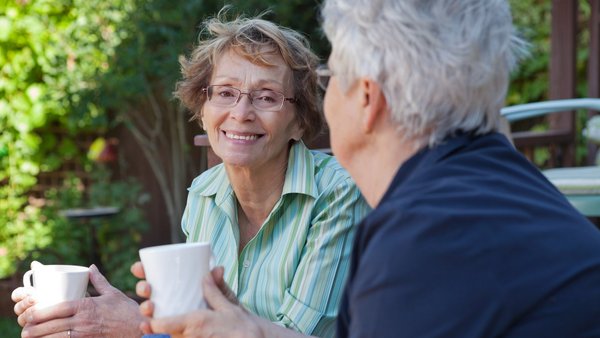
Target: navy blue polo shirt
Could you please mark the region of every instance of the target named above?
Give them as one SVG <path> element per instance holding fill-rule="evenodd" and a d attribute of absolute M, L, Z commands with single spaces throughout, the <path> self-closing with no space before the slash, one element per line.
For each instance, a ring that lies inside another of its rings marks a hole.
<path fill-rule="evenodd" d="M 560 192 L 499 133 L 481 136 L 461 135 L 449 139 L 440 146 L 420 151 L 401 166 L 378 206 L 359 226 L 355 240 L 350 275 L 342 300 L 338 322 L 338 337 L 416 338 L 433 337 L 600 337 L 600 233 L 597 228 L 573 208 Z"/>

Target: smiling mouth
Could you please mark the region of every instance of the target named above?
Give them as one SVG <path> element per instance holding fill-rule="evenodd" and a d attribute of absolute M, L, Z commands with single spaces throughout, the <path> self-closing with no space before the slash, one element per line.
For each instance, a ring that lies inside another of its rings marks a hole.
<path fill-rule="evenodd" d="M 262 136 L 258 134 L 244 135 L 235 134 L 230 132 L 224 131 L 225 136 L 229 139 L 237 140 L 241 140 L 252 141 L 257 139 Z"/>

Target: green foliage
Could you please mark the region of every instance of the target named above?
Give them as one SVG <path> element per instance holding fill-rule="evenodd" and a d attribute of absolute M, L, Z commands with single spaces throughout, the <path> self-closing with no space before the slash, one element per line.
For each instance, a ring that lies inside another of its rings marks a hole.
<path fill-rule="evenodd" d="M 78 152 L 72 141 L 77 133 L 87 129 L 104 130 L 109 120 L 100 107 L 91 102 L 80 104 L 82 91 L 96 89 L 95 77 L 107 70 L 109 58 L 120 40 L 115 28 L 126 18 L 122 15 L 133 1 L 119 0 L 97 2 L 82 0 L 40 0 L 36 1 L 0 1 L 0 124 L 2 131 L 0 138 L 0 278 L 15 272 L 17 261 L 25 258 L 28 252 L 46 246 L 50 227 L 45 225 L 45 217 L 38 206 L 29 202 L 28 192 L 36 184 L 38 173 L 57 169 L 65 159 L 77 158 Z M 66 130 L 69 137 L 57 139 L 53 132 L 57 129 Z"/>
<path fill-rule="evenodd" d="M 520 65 L 512 75 L 511 84 L 507 98 L 507 105 L 547 100 L 549 92 L 550 35 L 551 31 L 551 12 L 552 2 L 545 0 L 510 0 L 515 24 L 521 34 L 530 44 L 529 55 Z M 577 79 L 576 90 L 576 97 L 587 97 L 587 64 L 589 57 L 589 35 L 588 22 L 591 14 L 589 1 L 579 1 L 579 32 L 576 44 L 576 75 Z M 585 139 L 581 137 L 581 132 L 587 118 L 587 113 L 579 110 L 576 114 L 575 134 L 576 138 L 575 161 L 579 164 L 584 164 L 587 153 L 587 145 Z M 544 118 L 531 121 L 526 121 L 513 125 L 513 131 L 531 130 L 536 131 L 544 131 L 550 128 Z M 545 167 L 550 157 L 550 150 L 546 147 L 535 148 L 533 161 L 540 167 Z"/>
<path fill-rule="evenodd" d="M 148 226 L 141 209 L 144 204 L 149 201 L 149 195 L 143 192 L 140 184 L 131 177 L 122 181 L 111 180 L 109 170 L 98 170 L 94 176 L 94 184 L 90 190 L 89 199 L 89 204 L 95 206 L 113 206 L 119 208 L 119 213 L 108 218 L 101 218 L 92 220 L 90 225 L 96 227 L 98 243 L 100 250 L 100 256 L 103 272 L 114 286 L 123 291 L 134 292 L 137 279 L 130 272 L 130 267 L 134 262 L 139 260 L 138 251 L 143 233 L 147 230 Z"/>
<path fill-rule="evenodd" d="M 232 6 L 231 13 L 244 13 L 248 15 L 258 15 L 264 13 L 264 18 L 272 21 L 284 26 L 289 27 L 303 33 L 309 39 L 311 47 L 324 62 L 330 53 L 330 46 L 321 28 L 319 13 L 322 0 L 289 0 L 284 2 L 272 0 L 231 0 L 226 2 Z M 219 3 L 215 8 L 218 10 Z"/>
<path fill-rule="evenodd" d="M 546 100 L 548 93 L 550 50 L 551 8 L 551 2 L 544 0 L 510 0 L 514 23 L 523 38 L 527 40 L 530 44 L 529 55 L 526 59 L 522 61 L 516 71 L 512 74 L 511 83 L 507 97 L 507 105 L 539 101 Z"/>
<path fill-rule="evenodd" d="M 52 189 L 46 193 L 47 204 L 41 209 L 44 221 L 43 230 L 38 237 L 35 250 L 30 250 L 28 258 L 22 261 L 21 269 L 27 269 L 31 260 L 38 260 L 45 264 L 67 263 L 87 266 L 93 263 L 93 254 L 94 236 L 96 237 L 100 255 L 100 263 L 104 273 L 114 286 L 124 291 L 133 292 L 137 281 L 129 271 L 130 266 L 137 260 L 142 233 L 147 229 L 148 225 L 142 213 L 141 207 L 149 200 L 149 196 L 143 192 L 140 183 L 131 178 L 120 181 L 111 180 L 109 171 L 103 167 L 96 167 L 92 173 L 93 184 L 86 193 L 82 188 L 82 181 L 74 176 L 66 180 L 64 186 L 58 189 Z M 64 210 L 99 206 L 117 207 L 119 211 L 116 215 L 89 219 L 70 218 L 63 216 Z"/>
<path fill-rule="evenodd" d="M 21 328 L 18 324 L 17 321 L 16 316 L 11 316 L 13 317 L 0 317 L 0 332 L 2 332 L 2 336 L 7 338 L 20 337 L 21 335 Z"/>

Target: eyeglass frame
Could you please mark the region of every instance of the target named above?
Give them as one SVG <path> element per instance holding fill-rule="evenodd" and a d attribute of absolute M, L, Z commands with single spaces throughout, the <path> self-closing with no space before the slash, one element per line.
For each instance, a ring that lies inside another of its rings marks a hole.
<path fill-rule="evenodd" d="M 326 91 L 331 77 L 334 75 L 333 70 L 329 69 L 327 65 L 321 65 L 316 69 L 317 81 L 318 86 L 324 91 Z"/>
<path fill-rule="evenodd" d="M 224 108 L 230 108 L 234 107 L 238 104 L 241 99 L 242 95 L 246 95 L 250 101 L 251 104 L 254 108 L 265 111 L 278 111 L 282 109 L 284 102 L 288 101 L 293 104 L 297 103 L 297 98 L 293 97 L 285 97 L 285 94 L 281 93 L 281 92 L 269 89 L 258 89 L 247 92 L 244 92 L 240 89 L 232 86 L 224 85 L 208 85 L 200 90 L 206 94 L 207 102 L 211 102 L 209 94 L 209 90 L 212 87 L 224 87 L 235 90 L 239 93 L 236 100 L 230 105 L 220 105 L 216 104 L 216 106 Z M 254 105 L 254 101 L 251 95 L 254 92 L 259 92 L 262 91 L 268 91 L 277 94 L 282 97 L 279 107 L 266 110 L 263 108 L 257 107 Z"/>

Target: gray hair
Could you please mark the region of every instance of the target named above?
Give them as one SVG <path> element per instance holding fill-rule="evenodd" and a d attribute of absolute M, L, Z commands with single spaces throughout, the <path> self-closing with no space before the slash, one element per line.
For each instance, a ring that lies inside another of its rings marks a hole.
<path fill-rule="evenodd" d="M 203 31 L 200 35 L 198 44 L 194 49 L 189 57 L 181 57 L 180 61 L 183 78 L 177 84 L 174 94 L 193 115 L 193 120 L 201 121 L 201 111 L 207 96 L 202 94 L 202 89 L 208 86 L 212 73 L 217 62 L 226 52 L 232 51 L 258 65 L 268 67 L 273 66 L 268 60 L 268 56 L 275 54 L 281 56 L 293 74 L 293 81 L 296 112 L 296 118 L 303 133 L 303 140 L 309 141 L 321 132 L 325 124 L 321 109 L 321 98 L 317 89 L 316 70 L 318 63 L 318 58 L 310 49 L 307 39 L 296 31 L 257 17 L 253 18 L 239 17 L 227 22 L 226 15 L 229 8 L 227 5 L 216 17 L 205 21 Z"/>
<path fill-rule="evenodd" d="M 480 134 L 498 130 L 501 124 L 499 110 L 504 104 L 510 73 L 521 56 L 526 54 L 527 44 L 515 34 L 509 5 L 506 0 L 326 0 L 322 9 L 324 31 L 333 46 L 329 64 L 345 92 L 358 77 L 369 77 L 381 86 L 390 108 L 393 121 L 397 124 L 399 132 L 407 139 L 415 142 L 417 147 L 437 145 L 450 135 L 460 132 Z"/>

